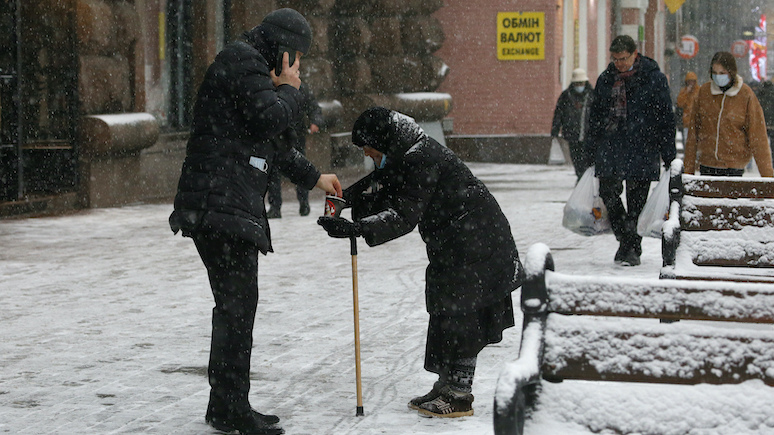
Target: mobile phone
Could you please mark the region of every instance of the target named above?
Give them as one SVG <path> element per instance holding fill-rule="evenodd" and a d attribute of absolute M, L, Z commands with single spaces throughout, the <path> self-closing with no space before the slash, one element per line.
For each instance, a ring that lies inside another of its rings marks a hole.
<path fill-rule="evenodd" d="M 284 53 L 287 52 L 289 55 L 289 66 L 293 65 L 296 59 L 296 51 L 289 47 L 280 45 L 278 49 L 277 63 L 275 69 L 275 73 L 278 77 L 281 74 L 282 70 Z"/>

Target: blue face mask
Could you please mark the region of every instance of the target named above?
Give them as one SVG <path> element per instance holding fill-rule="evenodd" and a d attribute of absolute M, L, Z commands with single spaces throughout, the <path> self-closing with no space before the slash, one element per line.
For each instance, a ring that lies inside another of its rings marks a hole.
<path fill-rule="evenodd" d="M 376 167 L 379 169 L 383 169 L 386 163 L 387 157 L 385 154 L 382 154 L 382 158 L 378 166 Z"/>
<path fill-rule="evenodd" d="M 585 90 L 585 86 L 575 86 L 574 89 L 576 93 L 581 93 Z"/>
<path fill-rule="evenodd" d="M 727 86 L 730 82 L 730 76 L 727 74 L 712 74 L 712 78 L 718 87 L 723 87 Z"/>

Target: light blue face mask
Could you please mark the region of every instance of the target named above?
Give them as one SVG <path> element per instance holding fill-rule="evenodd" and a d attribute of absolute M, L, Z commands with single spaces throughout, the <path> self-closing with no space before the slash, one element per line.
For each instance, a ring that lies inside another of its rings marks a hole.
<path fill-rule="evenodd" d="M 716 85 L 721 88 L 727 86 L 730 82 L 730 78 L 729 74 L 712 74 L 712 78 Z"/>
<path fill-rule="evenodd" d="M 585 86 L 575 86 L 574 89 L 576 92 L 577 93 L 581 93 L 585 90 Z"/>
<path fill-rule="evenodd" d="M 382 158 L 378 166 L 376 167 L 379 169 L 383 169 L 386 163 L 387 159 L 387 158 L 386 154 L 382 154 Z"/>

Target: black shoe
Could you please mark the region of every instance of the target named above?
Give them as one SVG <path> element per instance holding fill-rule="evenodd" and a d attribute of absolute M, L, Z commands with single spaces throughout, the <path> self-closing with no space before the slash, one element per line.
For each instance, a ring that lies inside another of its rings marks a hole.
<path fill-rule="evenodd" d="M 471 393 L 457 392 L 447 385 L 442 388 L 438 397 L 428 402 L 421 404 L 418 411 L 421 416 L 432 417 L 453 418 L 457 417 L 470 416 L 474 414 L 472 404 L 474 397 Z"/>
<path fill-rule="evenodd" d="M 281 218 L 281 213 L 280 209 L 273 207 L 272 207 L 267 211 L 266 216 L 267 214 L 267 219 L 274 219 Z"/>
<path fill-rule="evenodd" d="M 268 425 L 271 425 L 276 424 L 280 422 L 280 418 L 276 415 L 268 414 L 262 414 L 255 410 L 251 410 L 254 416 L 259 419 L 261 420 Z"/>
<path fill-rule="evenodd" d="M 209 425 L 219 431 L 227 433 L 237 433 L 241 435 L 280 435 L 284 434 L 284 430 L 280 427 L 273 424 L 268 424 L 260 418 L 256 416 L 256 411 L 249 415 L 229 418 L 222 418 L 209 416 L 205 419 Z"/>
<path fill-rule="evenodd" d="M 627 248 L 622 244 L 621 244 L 615 254 L 614 259 L 614 263 L 620 265 L 623 261 L 627 251 Z"/>
<path fill-rule="evenodd" d="M 306 216 L 310 214 L 310 207 L 308 202 L 304 203 L 303 202 L 300 206 L 299 213 L 301 216 Z"/>
<path fill-rule="evenodd" d="M 428 393 L 422 396 L 415 397 L 409 401 L 408 405 L 408 409 L 419 410 L 422 404 L 433 400 L 437 398 L 441 394 L 441 390 L 444 385 L 441 381 L 436 381 L 433 386 L 432 390 Z"/>
<path fill-rule="evenodd" d="M 251 408 L 251 412 L 254 417 L 260 420 L 267 425 L 272 425 L 280 422 L 280 418 L 276 415 L 270 415 L 272 414 L 265 415 Z M 208 408 L 205 418 L 205 422 L 209 423 L 213 420 L 214 414 L 212 410 Z"/>
<path fill-rule="evenodd" d="M 626 266 L 637 266 L 641 264 L 640 256 L 635 249 L 629 249 L 624 255 L 619 265 Z"/>

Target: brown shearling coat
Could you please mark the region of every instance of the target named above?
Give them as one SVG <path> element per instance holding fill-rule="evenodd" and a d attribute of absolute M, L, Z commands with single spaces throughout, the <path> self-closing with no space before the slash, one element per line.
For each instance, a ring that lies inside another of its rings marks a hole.
<path fill-rule="evenodd" d="M 692 111 L 693 121 L 690 126 L 685 147 L 684 167 L 687 174 L 693 174 L 699 165 L 717 168 L 726 168 L 743 169 L 753 156 L 762 177 L 774 177 L 774 173 L 763 112 L 760 104 L 750 87 L 744 83 L 741 77 L 737 76 L 735 85 L 724 93 L 714 82 L 707 82 L 701 86 Z"/>

